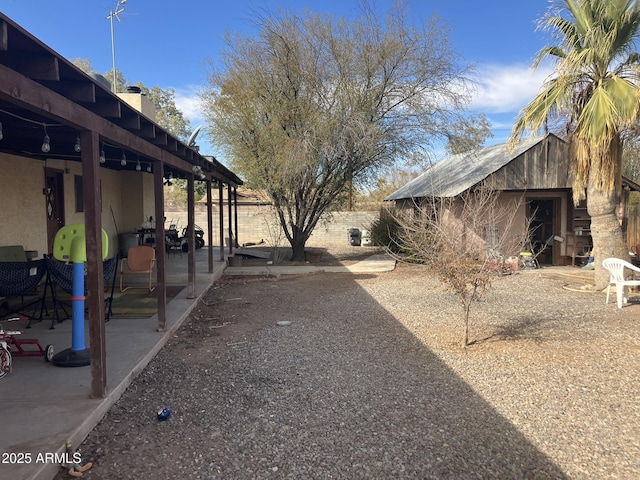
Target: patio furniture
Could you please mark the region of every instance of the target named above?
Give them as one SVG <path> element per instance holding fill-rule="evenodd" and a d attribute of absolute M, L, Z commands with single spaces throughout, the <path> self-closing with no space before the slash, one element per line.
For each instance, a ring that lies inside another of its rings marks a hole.
<path fill-rule="evenodd" d="M 640 273 L 640 268 L 624 260 L 616 258 L 608 258 L 603 261 L 603 267 L 608 270 L 610 274 L 610 278 L 607 290 L 607 294 L 605 303 L 608 304 L 610 294 L 611 286 L 615 284 L 617 299 L 617 307 L 622 308 L 623 303 L 627 303 L 628 299 L 628 290 L 630 286 L 640 286 L 640 281 L 633 278 L 629 279 L 625 278 L 625 271 L 630 271 L 632 276 L 634 271 Z"/>
<path fill-rule="evenodd" d="M 149 292 L 153 291 L 155 288 L 152 284 L 152 273 L 155 262 L 155 249 L 152 247 L 144 245 L 140 246 L 131 247 L 128 253 L 128 257 L 121 259 L 120 276 L 120 291 L 123 292 L 134 286 L 123 287 L 123 277 L 131 275 L 148 275 L 148 286 Z"/>
<path fill-rule="evenodd" d="M 182 249 L 183 239 L 180 239 L 176 224 L 171 224 L 165 232 L 165 245 L 167 256 L 170 252 L 177 253 L 182 254 Z"/>
<path fill-rule="evenodd" d="M 56 286 L 71 296 L 73 288 L 73 264 L 60 261 L 46 255 L 45 259 L 47 266 L 47 270 L 51 284 L 51 289 L 54 305 L 54 312 L 52 320 L 51 328 L 54 328 L 55 323 L 59 323 L 70 317 L 65 308 L 65 304 L 56 292 Z M 105 288 L 109 287 L 109 295 L 105 296 L 105 322 L 109 321 L 112 313 L 112 306 L 115 287 L 115 282 L 119 258 L 117 256 L 103 261 L 103 279 Z M 65 314 L 64 318 L 60 318 L 58 314 L 58 308 L 61 308 Z M 87 290 L 86 273 L 84 283 L 85 295 L 87 294 Z"/>
<path fill-rule="evenodd" d="M 40 308 L 39 316 L 35 316 L 38 310 L 38 306 L 42 306 L 42 297 L 37 294 L 37 288 L 43 278 L 46 271 L 46 265 L 44 259 L 31 261 L 27 261 L 25 256 L 25 261 L 12 261 L 0 262 L 0 297 L 7 297 L 2 303 L 2 310 L 7 311 L 1 315 L 6 316 L 11 314 L 39 320 L 42 315 L 42 308 Z M 20 297 L 20 306 L 11 307 L 8 297 Z M 35 296 L 38 298 L 25 303 L 25 296 Z M 34 304 L 35 306 L 32 312 L 28 313 L 26 309 Z"/>

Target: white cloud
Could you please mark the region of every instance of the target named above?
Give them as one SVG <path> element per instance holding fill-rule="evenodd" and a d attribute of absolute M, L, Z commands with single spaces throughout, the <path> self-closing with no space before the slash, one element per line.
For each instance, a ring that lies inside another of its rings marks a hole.
<path fill-rule="evenodd" d="M 535 70 L 525 65 L 501 65 L 494 64 L 478 66 L 477 90 L 473 96 L 472 109 L 492 113 L 500 113 L 517 112 L 531 101 L 540 90 L 543 84 L 552 72 L 552 67 L 542 66 Z"/>
<path fill-rule="evenodd" d="M 204 124 L 204 117 L 202 113 L 200 99 L 197 86 L 179 87 L 173 87 L 175 91 L 174 99 L 177 107 L 191 123 L 192 127 L 196 127 Z"/>

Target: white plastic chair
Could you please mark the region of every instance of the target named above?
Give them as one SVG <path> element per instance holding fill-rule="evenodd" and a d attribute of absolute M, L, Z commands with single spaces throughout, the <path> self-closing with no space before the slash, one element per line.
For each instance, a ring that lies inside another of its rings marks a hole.
<path fill-rule="evenodd" d="M 640 280 L 627 280 L 624 274 L 626 269 L 640 273 L 640 268 L 639 268 L 627 261 L 616 258 L 608 258 L 603 261 L 603 267 L 609 271 L 610 275 L 610 280 L 607 289 L 607 294 L 605 303 L 608 304 L 611 286 L 615 284 L 617 297 L 617 307 L 622 308 L 623 303 L 627 303 L 628 298 L 627 294 L 629 286 L 640 286 Z"/>

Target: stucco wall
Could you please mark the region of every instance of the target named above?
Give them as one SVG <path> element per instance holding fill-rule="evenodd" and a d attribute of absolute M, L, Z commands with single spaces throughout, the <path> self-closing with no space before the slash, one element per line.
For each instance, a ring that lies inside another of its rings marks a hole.
<path fill-rule="evenodd" d="M 47 252 L 46 227 L 46 207 L 44 193 L 44 174 L 45 162 L 0 153 L 0 200 L 2 207 L 0 211 L 0 245 L 22 245 L 27 250 L 37 250 L 40 257 Z M 102 212 L 101 216 L 102 226 L 109 238 L 109 256 L 114 256 L 118 249 L 118 233 L 132 230 L 140 227 L 144 219 L 154 215 L 153 177 L 145 172 L 121 172 L 100 168 L 101 184 Z M 48 159 L 45 167 L 63 171 L 65 224 L 84 223 L 84 213 L 76 211 L 76 191 L 75 176 L 81 176 L 81 166 L 80 162 Z"/>
<path fill-rule="evenodd" d="M 27 250 L 37 250 L 40 254 L 46 250 L 46 219 L 45 208 L 43 163 L 39 161 L 20 158 L 0 153 L 0 206 L 0 245 L 22 245 Z"/>

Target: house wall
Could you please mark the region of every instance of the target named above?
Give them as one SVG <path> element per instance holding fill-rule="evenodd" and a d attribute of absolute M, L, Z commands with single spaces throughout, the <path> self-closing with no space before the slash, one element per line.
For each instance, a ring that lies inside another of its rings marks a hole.
<path fill-rule="evenodd" d="M 570 227 L 568 218 L 569 204 L 569 192 L 565 190 L 536 190 L 524 192 L 502 192 L 497 200 L 503 207 L 517 205 L 517 209 L 509 229 L 503 220 L 499 225 L 501 234 L 505 238 L 504 247 L 512 251 L 502 253 L 507 256 L 518 253 L 522 248 L 517 245 L 523 241 L 528 211 L 527 202 L 533 199 L 547 199 L 558 198 L 558 211 L 560 227 L 558 232 L 553 232 L 557 236 L 566 237 L 566 233 Z M 553 247 L 559 249 L 558 255 L 562 257 L 570 255 L 567 251 L 567 242 L 555 242 Z M 414 200 L 406 199 L 395 203 L 398 209 L 414 209 Z M 483 232 L 476 232 L 476 238 L 483 238 Z M 462 208 L 459 204 L 454 204 L 456 209 Z"/>
<path fill-rule="evenodd" d="M 0 176 L 3 180 L 0 190 L 0 204 L 4 206 L 0 211 L 0 246 L 9 245 L 22 245 L 25 250 L 37 250 L 40 257 L 47 252 L 46 211 L 45 198 L 43 194 L 45 162 L 0 153 Z M 101 172 L 102 226 L 109 238 L 109 258 L 118 252 L 118 233 L 135 230 L 140 227 L 143 220 L 154 215 L 153 179 L 151 174 L 138 172 L 120 172 L 102 168 Z M 76 211 L 76 189 L 75 176 L 81 176 L 82 171 L 80 161 L 47 160 L 46 167 L 63 171 L 65 224 L 84 223 L 84 213 Z"/>
<path fill-rule="evenodd" d="M 0 178 L 3 179 L 0 191 L 0 246 L 15 245 L 22 245 L 25 250 L 36 250 L 41 254 L 46 251 L 46 222 L 44 190 L 44 175 L 42 162 L 0 153 Z"/>

